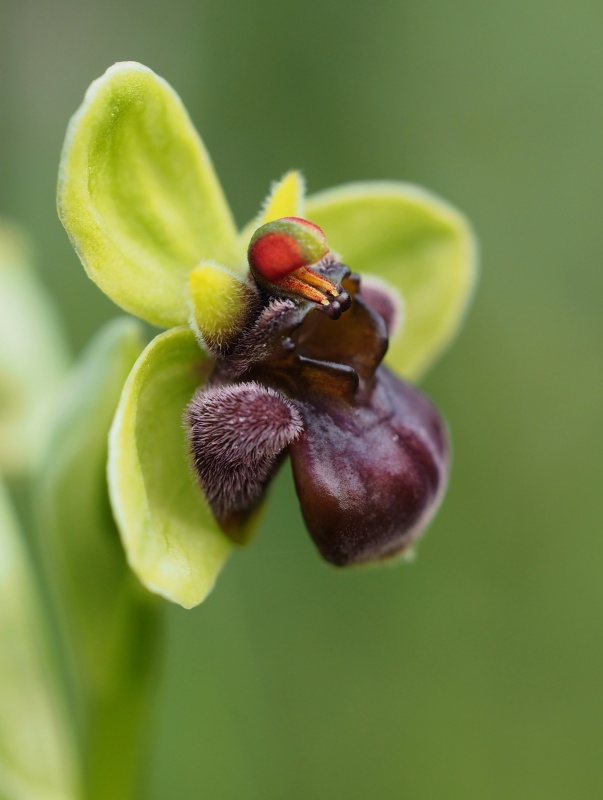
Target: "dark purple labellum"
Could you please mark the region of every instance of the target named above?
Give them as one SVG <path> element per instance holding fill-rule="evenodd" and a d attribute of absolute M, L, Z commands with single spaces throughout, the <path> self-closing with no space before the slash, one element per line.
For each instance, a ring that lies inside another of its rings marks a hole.
<path fill-rule="evenodd" d="M 304 432 L 290 447 L 295 484 L 306 524 L 323 557 L 328 561 L 339 566 L 387 558 L 408 549 L 435 509 L 446 480 L 448 450 L 444 427 L 438 413 L 427 398 L 407 383 L 400 380 L 384 367 L 379 367 L 369 394 L 352 409 L 348 405 L 328 396 L 313 405 L 303 406 Z"/>
<path fill-rule="evenodd" d="M 215 355 L 217 364 L 209 385 L 197 394 L 187 412 L 192 455 L 199 479 L 219 523 L 234 540 L 241 540 L 238 532 L 257 503 L 284 455 L 289 452 L 301 509 L 309 531 L 324 559 L 339 566 L 390 558 L 410 547 L 436 510 L 447 482 L 448 450 L 445 426 L 434 406 L 423 394 L 380 364 L 388 347 L 388 334 L 399 315 L 397 299 L 379 281 L 360 289 L 360 280 L 330 254 L 313 266 L 313 272 L 341 294 L 321 311 L 314 302 L 262 286 L 263 305 L 245 329 Z"/>

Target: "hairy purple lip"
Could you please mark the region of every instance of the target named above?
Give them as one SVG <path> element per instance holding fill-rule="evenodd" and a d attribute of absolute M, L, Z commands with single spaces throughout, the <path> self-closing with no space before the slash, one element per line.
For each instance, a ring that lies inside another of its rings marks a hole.
<path fill-rule="evenodd" d="M 359 279 L 330 254 L 312 268 L 334 286 L 329 303 L 320 307 L 262 279 L 258 285 L 261 301 L 235 339 L 215 353 L 216 365 L 208 385 L 195 395 L 186 413 L 192 457 L 200 483 L 221 526 L 235 541 L 241 541 L 244 522 L 254 510 L 284 456 L 289 453 L 302 513 L 309 532 L 326 561 L 340 566 L 384 559 L 404 551 L 412 544 L 436 510 L 445 488 L 448 469 L 448 447 L 445 426 L 434 405 L 420 392 L 382 366 L 396 306 L 385 287 L 370 285 L 365 296 Z"/>

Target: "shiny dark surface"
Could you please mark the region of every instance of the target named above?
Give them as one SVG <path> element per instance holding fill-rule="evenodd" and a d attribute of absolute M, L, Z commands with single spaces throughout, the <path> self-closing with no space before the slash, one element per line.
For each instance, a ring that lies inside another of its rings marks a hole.
<path fill-rule="evenodd" d="M 415 388 L 399 379 L 384 367 L 380 367 L 371 386 L 363 390 L 353 406 L 328 393 L 313 405 L 303 404 L 304 432 L 290 447 L 294 479 L 304 519 L 317 546 L 326 560 L 339 566 L 387 558 L 402 552 L 410 546 L 434 512 L 446 481 L 448 454 L 445 430 L 440 416 L 430 401 Z"/>
<path fill-rule="evenodd" d="M 389 345 L 386 320 L 361 297 L 361 279 L 336 261 L 325 267 L 325 273 L 342 283 L 348 305 L 335 320 L 313 304 L 269 296 L 253 325 L 229 346 L 230 355 L 219 356 L 210 386 L 199 391 L 187 413 L 193 459 L 201 484 L 219 522 L 234 541 L 241 541 L 240 524 L 253 511 L 286 452 L 291 455 L 295 483 L 304 521 L 322 556 L 332 564 L 342 566 L 389 558 L 409 548 L 434 514 L 447 481 L 448 449 L 444 425 L 436 409 L 424 395 L 380 365 Z M 387 287 L 372 287 L 369 296 L 376 308 L 391 308 Z"/>

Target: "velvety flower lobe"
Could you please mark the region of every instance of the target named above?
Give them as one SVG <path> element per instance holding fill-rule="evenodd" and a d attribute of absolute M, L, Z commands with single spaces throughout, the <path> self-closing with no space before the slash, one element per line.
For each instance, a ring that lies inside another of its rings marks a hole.
<path fill-rule="evenodd" d="M 339 566 L 387 558 L 408 549 L 435 510 L 446 482 L 448 450 L 444 425 L 431 402 L 416 389 L 392 374 L 381 362 L 388 348 L 388 326 L 394 325 L 396 304 L 383 285 L 373 283 L 363 295 L 361 280 L 328 251 L 313 267 L 321 279 L 335 288 L 336 296 L 348 298 L 336 316 L 324 313 L 325 306 L 300 293 L 282 296 L 282 281 L 256 277 L 253 250 L 264 234 L 261 227 L 252 239 L 249 256 L 251 273 L 263 296 L 263 305 L 254 319 L 229 345 L 226 353 L 215 353 L 217 363 L 210 384 L 196 395 L 187 414 L 193 458 L 202 485 L 218 521 L 233 538 L 258 501 L 283 456 L 289 452 L 302 512 L 311 535 L 325 560 Z M 268 237 L 280 228 L 272 223 Z"/>

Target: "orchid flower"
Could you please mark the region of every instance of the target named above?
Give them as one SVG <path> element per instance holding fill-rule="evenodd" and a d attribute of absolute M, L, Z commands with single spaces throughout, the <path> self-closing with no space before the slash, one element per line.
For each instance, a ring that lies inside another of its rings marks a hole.
<path fill-rule="evenodd" d="M 109 436 L 108 482 L 111 504 L 130 566 L 147 588 L 189 608 L 206 597 L 234 544 L 250 540 L 268 484 L 289 454 L 304 522 L 323 556 L 336 566 L 382 560 L 409 550 L 440 502 L 449 470 L 446 428 L 433 404 L 407 381 L 419 379 L 455 336 L 467 307 L 476 274 L 476 247 L 470 227 L 458 210 L 416 186 L 393 182 L 356 183 L 305 197 L 303 177 L 294 170 L 274 185 L 257 218 L 238 231 L 208 155 L 178 96 L 164 80 L 142 65 L 129 62 L 114 65 L 91 86 L 69 126 L 60 166 L 58 204 L 60 217 L 89 276 L 120 308 L 168 331 L 157 335 L 140 355 L 125 384 Z"/>

